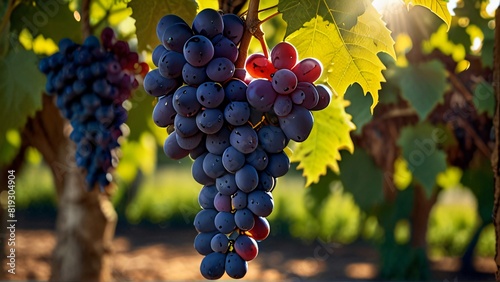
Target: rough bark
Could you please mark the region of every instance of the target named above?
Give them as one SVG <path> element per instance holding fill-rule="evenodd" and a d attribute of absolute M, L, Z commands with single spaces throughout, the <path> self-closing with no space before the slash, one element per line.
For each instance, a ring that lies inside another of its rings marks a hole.
<path fill-rule="evenodd" d="M 74 160 L 76 145 L 67 137 L 70 129 L 59 113 L 53 102 L 52 98 L 44 95 L 43 109 L 34 118 L 30 119 L 23 133 L 23 138 L 29 139 L 30 144 L 39 150 L 52 171 L 58 198 L 58 214 L 56 227 L 57 243 L 53 255 L 52 275 L 50 280 L 57 281 L 107 281 L 112 279 L 109 264 L 111 245 L 117 220 L 117 216 L 107 194 L 101 193 L 97 188 L 88 193 L 84 177 L 85 171 L 77 167 Z"/>
<path fill-rule="evenodd" d="M 496 250 L 495 261 L 497 265 L 496 280 L 500 282 L 500 246 L 499 242 L 500 238 L 500 173 L 499 169 L 500 137 L 500 9 L 497 9 L 495 19 L 496 29 L 495 29 L 494 58 L 494 70 L 493 83 L 496 100 L 496 107 L 494 120 L 495 136 L 495 144 L 493 153 L 491 157 L 492 166 L 495 180 L 494 195 L 494 201 L 493 220 L 495 228 L 496 238 Z"/>

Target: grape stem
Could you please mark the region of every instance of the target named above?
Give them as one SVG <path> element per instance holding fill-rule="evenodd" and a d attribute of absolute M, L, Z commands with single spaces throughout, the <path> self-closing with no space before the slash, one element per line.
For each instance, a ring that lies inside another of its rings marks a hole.
<path fill-rule="evenodd" d="M 249 46 L 252 36 L 255 36 L 261 43 L 263 50 L 264 54 L 268 57 L 267 47 L 265 43 L 264 37 L 264 33 L 260 27 L 261 23 L 258 17 L 260 0 L 250 0 L 246 19 L 245 24 L 245 30 L 242 39 L 240 43 L 238 60 L 234 63 L 236 68 L 244 68 Z"/>
<path fill-rule="evenodd" d="M 260 25 L 261 24 L 280 14 L 280 12 L 278 11 L 276 12 L 271 15 L 260 21 Z"/>
<path fill-rule="evenodd" d="M 91 35 L 92 33 L 92 27 L 90 23 L 90 1 L 92 0 L 82 0 L 81 5 L 81 27 L 83 39 L 84 39 Z"/>
<path fill-rule="evenodd" d="M 8 30 L 6 31 L 3 30 L 8 26 L 6 25 L 10 22 L 10 18 L 11 14 L 16 6 L 22 2 L 18 0 L 12 0 L 8 2 L 5 14 L 3 15 L 2 20 L 0 24 L 0 34 L 3 34 L 4 32 L 8 32 Z"/>

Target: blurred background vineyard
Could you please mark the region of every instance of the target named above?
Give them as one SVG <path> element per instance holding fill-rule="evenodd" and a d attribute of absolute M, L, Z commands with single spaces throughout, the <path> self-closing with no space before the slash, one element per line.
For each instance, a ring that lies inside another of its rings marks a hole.
<path fill-rule="evenodd" d="M 370 279 L 379 276 L 385 279 L 416 280 L 429 278 L 425 254 L 433 261 L 442 261 L 450 257 L 462 263 L 462 269 L 454 266 L 449 280 L 493 280 L 495 243 L 495 234 L 491 219 L 493 200 L 493 176 L 488 154 L 494 140 L 491 136 L 495 101 L 492 84 L 494 13 L 499 4 L 498 0 L 450 0 L 450 7 L 457 5 L 449 31 L 437 16 L 422 7 L 413 7 L 409 13 L 400 1 L 375 0 L 382 14 L 391 9 L 401 12 L 383 15 L 395 41 L 396 62 L 385 55 L 379 55 L 387 69 L 383 73 L 388 83 L 382 83 L 379 103 L 371 115 L 372 96 L 364 96 L 359 84 L 349 87 L 344 97 L 347 106 L 345 110 L 351 117 L 356 129 L 350 133 L 355 147 L 354 154 L 341 150 L 340 174 L 330 171 L 317 183 L 304 189 L 306 181 L 294 162 L 289 174 L 279 180 L 274 192 L 275 208 L 269 219 L 271 223 L 271 237 L 275 239 L 297 240 L 307 245 L 318 241 L 337 246 L 363 246 L 355 259 L 363 259 L 363 247 L 379 251 L 378 272 L 360 278 Z M 177 230 L 188 230 L 193 233 L 192 221 L 199 210 L 197 199 L 200 186 L 191 177 L 191 160 L 171 161 L 166 158 L 161 148 L 167 132 L 155 126 L 151 118 L 154 100 L 139 89 L 127 104 L 130 114 L 127 123 L 130 129 L 127 139 L 122 140 L 121 159 L 115 174 L 116 188 L 113 192 L 112 202 L 118 214 L 118 229 L 121 235 L 138 228 L 157 232 L 159 227 L 166 239 Z M 6 165 L 22 152 L 23 167 L 17 175 L 16 206 L 26 223 L 40 228 L 54 228 L 57 211 L 57 195 L 50 169 L 37 149 L 22 146 L 22 128 L 7 129 L 0 140 L 0 164 Z M 51 25 L 34 33 L 20 23 L 22 13 L 34 14 L 37 10 L 27 4 L 14 11 L 11 30 L 17 40 L 14 48 L 33 51 L 40 59 L 57 51 L 55 43 L 64 36 L 81 42 L 79 24 L 79 1 L 69 1 L 69 9 L 58 14 Z M 136 49 L 140 49 L 134 16 L 126 1 L 96 0 L 91 2 L 91 20 L 96 35 L 106 26 L 111 26 Z M 423 165 L 423 171 L 431 171 L 430 182 L 422 181 L 422 170 L 410 172 L 406 152 L 416 149 L 411 141 L 415 139 L 424 140 L 435 129 L 443 131 L 447 142 L 435 142 L 430 159 L 434 161 Z M 412 227 L 417 191 L 423 191 L 431 208 L 425 234 L 427 245 L 423 255 L 411 245 L 412 235 L 419 226 Z M 438 75 L 443 81 L 420 80 L 421 84 L 436 84 L 439 93 L 421 97 L 419 89 L 412 91 L 402 83 L 412 66 L 420 66 Z M 279 15 L 263 24 L 268 46 L 273 46 L 284 38 L 287 25 Z M 198 10 L 217 7 L 217 1 L 198 0 Z M 261 45 L 253 39 L 249 53 L 261 52 Z M 278 4 L 276 0 L 263 0 L 260 7 L 269 7 Z M 139 50 L 152 67 L 150 50 Z M 265 11 L 260 18 L 270 16 L 275 11 Z M 46 279 L 45 275 L 24 278 Z M 279 279 L 290 278 L 285 276 L 269 276 Z M 449 120 L 444 116 L 451 112 L 453 117 Z M 473 270 L 468 268 L 479 258 Z M 387 188 L 387 174 L 392 185 Z M 387 116 L 393 112 L 402 116 Z M 166 279 L 160 275 L 152 279 Z M 333 265 L 339 261 L 327 261 Z M 136 278 L 147 280 L 147 276 Z M 479 272 L 485 276 L 475 276 Z"/>

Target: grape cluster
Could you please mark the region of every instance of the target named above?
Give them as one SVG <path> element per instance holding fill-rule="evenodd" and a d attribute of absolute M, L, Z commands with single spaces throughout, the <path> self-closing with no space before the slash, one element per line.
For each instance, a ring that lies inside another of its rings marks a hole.
<path fill-rule="evenodd" d="M 272 61 L 259 54 L 250 56 L 247 61 L 247 71 L 254 77 L 237 78 L 234 64 L 239 56 L 238 46 L 244 31 L 244 22 L 234 14 L 221 14 L 211 9 L 205 9 L 196 16 L 191 27 L 176 15 L 165 15 L 158 23 L 156 32 L 162 44 L 155 48 L 152 55 L 154 64 L 158 67 L 147 74 L 144 81 L 144 87 L 149 94 L 159 98 L 153 112 L 153 121 L 160 127 L 166 127 L 169 134 L 164 144 L 164 154 L 173 159 L 180 159 L 189 155 L 194 161 L 192 165 L 192 177 L 203 186 L 200 191 L 198 201 L 202 209 L 194 218 L 194 225 L 198 233 L 194 242 L 195 249 L 204 256 L 200 268 L 201 274 L 208 279 L 218 279 L 225 273 L 234 278 L 242 278 L 247 272 L 248 262 L 258 255 L 258 242 L 269 236 L 270 226 L 266 218 L 272 212 L 274 205 L 272 194 L 277 178 L 286 174 L 290 166 L 289 158 L 283 151 L 291 140 L 304 141 L 312 130 L 313 117 L 309 110 L 321 110 L 329 104 L 331 94 L 327 87 L 311 84 L 321 75 L 321 65 L 315 59 L 306 59 L 297 63 L 297 53 L 294 47 L 287 43 L 280 43 L 272 51 Z"/>
<path fill-rule="evenodd" d="M 62 39 L 59 43 L 59 52 L 41 60 L 38 68 L 47 75 L 46 90 L 47 94 L 56 94 L 56 104 L 63 116 L 69 120 L 73 128 L 69 138 L 77 144 L 76 157 L 77 166 L 87 169 L 86 181 L 91 189 L 97 183 L 102 189 L 113 179 L 108 172 L 115 162 L 111 155 L 112 150 L 119 146 L 118 139 L 122 134 L 121 125 L 127 120 L 127 112 L 121 104 L 131 95 L 131 91 L 138 87 L 137 75 L 144 77 L 148 70 L 148 64 L 139 61 L 138 54 L 130 51 L 128 43 L 115 38 L 114 31 L 110 28 L 106 28 L 101 32 L 102 47 L 98 38 L 94 36 L 87 37 L 81 46 L 69 39 Z"/>

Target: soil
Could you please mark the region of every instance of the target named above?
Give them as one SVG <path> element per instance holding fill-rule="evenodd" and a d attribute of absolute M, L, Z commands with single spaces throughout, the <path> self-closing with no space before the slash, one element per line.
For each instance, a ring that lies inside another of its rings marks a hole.
<path fill-rule="evenodd" d="M 312 242 L 305 242 L 291 238 L 271 236 L 259 244 L 260 253 L 257 258 L 249 263 L 249 270 L 244 280 L 265 281 L 301 281 L 305 280 L 324 281 L 366 281 L 375 280 L 377 276 L 377 266 L 379 258 L 376 249 L 367 243 L 358 242 L 345 246 L 325 243 L 319 240 Z M 195 251 L 192 243 L 197 231 L 190 228 L 170 228 L 158 226 L 126 226 L 118 226 L 114 246 L 113 268 L 112 273 L 116 281 L 156 281 L 203 280 L 198 269 L 202 256 Z M 5 278 L 9 280 L 48 280 L 50 276 L 51 253 L 56 241 L 53 225 L 32 223 L 29 228 L 22 227 L 16 230 L 16 275 L 8 274 Z M 475 262 L 476 273 L 469 277 L 459 273 L 460 263 L 459 258 L 446 258 L 431 262 L 433 280 L 446 282 L 465 281 L 493 281 L 496 268 L 493 258 L 477 258 Z M 8 268 L 4 262 L 4 272 Z M 230 279 L 226 275 L 223 279 Z"/>

